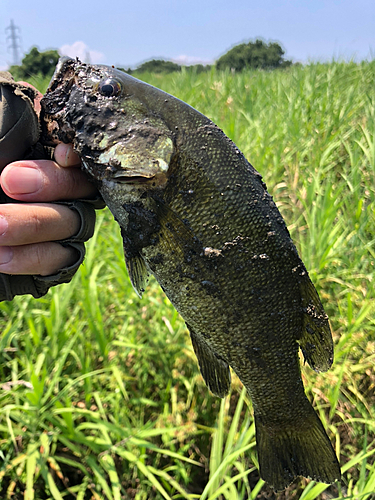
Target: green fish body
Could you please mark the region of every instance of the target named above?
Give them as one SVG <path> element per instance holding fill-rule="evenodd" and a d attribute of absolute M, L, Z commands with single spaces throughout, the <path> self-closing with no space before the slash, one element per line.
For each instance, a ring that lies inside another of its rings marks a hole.
<path fill-rule="evenodd" d="M 61 60 L 42 103 L 42 118 L 45 142 L 73 142 L 87 172 L 94 180 L 103 198 L 121 227 L 126 263 L 132 283 L 139 296 L 143 294 L 149 274 L 153 275 L 186 322 L 204 380 L 214 394 L 224 398 L 230 387 L 230 366 L 236 373 L 252 398 L 261 477 L 277 490 L 285 488 L 295 477 L 301 475 L 330 484 L 341 477 L 339 464 L 323 426 L 304 393 L 298 351 L 301 347 L 306 361 L 317 371 L 327 370 L 333 362 L 333 344 L 328 320 L 316 291 L 291 239 L 286 226 L 260 175 L 248 162 L 232 141 L 210 120 L 183 102 L 122 72 L 109 67 L 90 65 L 66 58 Z"/>

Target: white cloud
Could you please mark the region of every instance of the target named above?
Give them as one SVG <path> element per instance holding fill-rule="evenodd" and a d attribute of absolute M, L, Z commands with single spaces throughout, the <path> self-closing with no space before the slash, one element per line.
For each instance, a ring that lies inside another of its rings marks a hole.
<path fill-rule="evenodd" d="M 202 60 L 201 58 L 192 56 L 184 55 L 180 55 L 175 58 L 173 58 L 173 61 L 179 64 L 186 65 L 201 64 L 205 65 L 214 63 L 212 62 L 214 61 L 206 60 Z"/>
<path fill-rule="evenodd" d="M 77 41 L 70 45 L 67 44 L 60 47 L 59 51 L 60 55 L 64 56 L 68 56 L 74 58 L 78 57 L 82 62 L 94 63 L 95 64 L 103 62 L 105 58 L 104 54 L 100 52 L 91 49 L 82 41 Z"/>

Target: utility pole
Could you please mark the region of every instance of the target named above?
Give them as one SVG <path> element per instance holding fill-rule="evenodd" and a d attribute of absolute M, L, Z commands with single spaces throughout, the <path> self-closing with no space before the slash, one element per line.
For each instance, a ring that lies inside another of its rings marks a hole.
<path fill-rule="evenodd" d="M 10 32 L 7 36 L 7 40 L 9 40 L 8 45 L 8 49 L 12 51 L 13 57 L 13 65 L 19 65 L 20 34 L 19 36 L 20 29 L 16 26 L 14 24 L 13 20 L 11 20 L 10 24 L 11 25 L 6 28 L 6 32 Z"/>

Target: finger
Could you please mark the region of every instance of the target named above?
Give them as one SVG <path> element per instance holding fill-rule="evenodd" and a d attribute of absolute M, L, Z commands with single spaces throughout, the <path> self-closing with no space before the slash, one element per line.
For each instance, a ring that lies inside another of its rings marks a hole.
<path fill-rule="evenodd" d="M 10 164 L 6 166 L 1 174 L 0 182 L 2 188 L 7 195 L 15 199 L 22 201 L 39 201 L 37 202 L 89 198 L 95 195 L 97 191 L 95 187 L 80 169 L 73 167 L 61 167 L 55 162 L 48 160 L 30 160 L 26 161 L 22 160 Z"/>
<path fill-rule="evenodd" d="M 80 159 L 77 153 L 74 152 L 72 144 L 67 144 L 61 143 L 56 146 L 54 153 L 54 157 L 56 161 L 60 166 L 65 167 L 73 166 L 80 167 Z"/>
<path fill-rule="evenodd" d="M 77 259 L 77 252 L 72 248 L 67 248 L 58 243 L 48 242 L 12 247 L 13 246 L 0 247 L 0 272 L 6 274 L 22 274 L 47 276 L 55 274 L 59 270 L 71 265 L 75 263 Z"/>
<path fill-rule="evenodd" d="M 40 204 L 6 204 L 0 205 L 0 246 L 16 246 L 42 242 L 63 240 L 77 234 L 80 227 L 80 219 L 77 213 L 65 206 L 56 205 Z"/>

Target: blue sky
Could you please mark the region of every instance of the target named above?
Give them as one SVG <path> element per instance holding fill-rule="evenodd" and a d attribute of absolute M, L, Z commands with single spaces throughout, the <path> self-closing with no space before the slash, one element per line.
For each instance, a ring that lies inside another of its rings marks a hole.
<path fill-rule="evenodd" d="M 212 62 L 235 44 L 260 37 L 267 41 L 274 40 L 281 42 L 288 59 L 302 62 L 354 58 L 358 60 L 375 58 L 375 0 L 158 0 L 121 0 L 60 1 L 0 0 L 0 69 L 4 69 L 12 60 L 11 52 L 7 50 L 6 29 L 12 19 L 20 29 L 21 46 L 25 54 L 34 44 L 42 51 L 53 47 L 70 56 L 77 56 L 95 63 L 133 67 L 144 60 L 161 57 L 187 63 Z"/>

